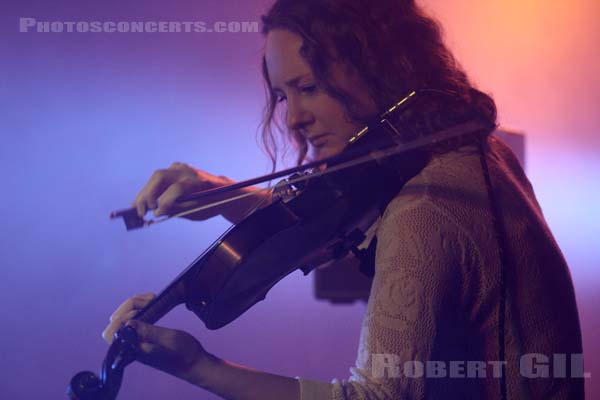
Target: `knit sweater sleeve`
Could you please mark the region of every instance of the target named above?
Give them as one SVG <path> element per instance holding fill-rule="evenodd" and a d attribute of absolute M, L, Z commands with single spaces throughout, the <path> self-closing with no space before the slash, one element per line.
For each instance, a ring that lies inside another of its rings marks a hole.
<path fill-rule="evenodd" d="M 302 399 L 332 399 L 336 400 L 373 399 L 406 399 L 431 397 L 440 388 L 449 383 L 438 380 L 432 385 L 423 377 L 427 360 L 452 359 L 452 349 L 456 349 L 461 333 L 459 327 L 462 277 L 462 268 L 469 263 L 465 258 L 470 256 L 468 240 L 455 222 L 426 197 L 408 200 L 400 195 L 389 204 L 377 231 L 378 241 L 376 259 L 376 272 L 362 329 L 358 356 L 356 366 L 350 369 L 351 375 L 347 381 L 334 380 L 331 384 L 300 379 Z"/>

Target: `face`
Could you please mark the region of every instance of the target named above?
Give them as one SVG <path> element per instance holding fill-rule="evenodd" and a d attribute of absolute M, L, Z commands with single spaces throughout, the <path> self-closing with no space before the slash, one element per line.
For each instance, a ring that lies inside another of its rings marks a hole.
<path fill-rule="evenodd" d="M 322 159 L 336 154 L 343 150 L 350 138 L 361 129 L 364 125 L 349 120 L 341 103 L 326 93 L 317 83 L 309 65 L 300 54 L 302 43 L 301 37 L 287 30 L 276 29 L 269 32 L 266 39 L 265 58 L 272 88 L 278 99 L 278 107 L 286 107 L 286 125 L 290 133 L 295 132 L 305 137 L 312 149 L 315 159 Z M 366 114 L 375 112 L 375 106 L 370 97 L 364 84 L 338 65 L 333 65 L 331 75 L 335 85 L 348 93 Z"/>

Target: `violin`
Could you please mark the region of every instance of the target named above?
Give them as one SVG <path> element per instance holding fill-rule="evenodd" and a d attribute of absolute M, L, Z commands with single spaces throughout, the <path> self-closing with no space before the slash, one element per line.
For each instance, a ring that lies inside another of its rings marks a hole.
<path fill-rule="evenodd" d="M 133 318 L 152 325 L 177 306 L 183 304 L 203 321 L 208 329 L 219 329 L 234 320 L 255 304 L 265 298 L 268 292 L 278 281 L 299 268 L 305 275 L 317 267 L 325 266 L 352 254 L 360 257 L 358 246 L 365 240 L 365 233 L 405 183 L 421 171 L 428 162 L 431 148 L 439 145 L 487 134 L 495 127 L 471 107 L 452 93 L 424 88 L 418 92 L 412 92 L 369 123 L 352 137 L 344 150 L 339 155 L 248 181 L 191 195 L 178 201 L 187 201 L 228 191 L 285 176 L 291 176 L 276 185 L 271 203 L 258 208 L 228 230 L 196 259 L 144 308 Z M 117 332 L 104 360 L 100 377 L 89 371 L 80 372 L 73 377 L 67 391 L 70 399 L 87 400 L 111 400 L 117 397 L 125 367 L 136 359 L 137 338 L 134 330 L 127 326 Z M 112 218 L 123 217 L 128 230 L 149 225 L 131 209 L 114 212 Z"/>

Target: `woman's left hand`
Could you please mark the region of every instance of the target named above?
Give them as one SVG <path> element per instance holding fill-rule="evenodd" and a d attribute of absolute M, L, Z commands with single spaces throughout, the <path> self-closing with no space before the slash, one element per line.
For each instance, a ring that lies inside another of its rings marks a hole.
<path fill-rule="evenodd" d="M 102 335 L 109 344 L 112 342 L 114 333 L 127 324 L 136 330 L 139 340 L 139 353 L 136 360 L 189 382 L 197 383 L 203 372 L 214 359 L 191 334 L 183 331 L 160 327 L 131 319 L 138 310 L 142 308 L 153 299 L 155 295 L 147 294 L 133 297 L 123 303 L 110 318 L 111 322 L 104 331 Z"/>

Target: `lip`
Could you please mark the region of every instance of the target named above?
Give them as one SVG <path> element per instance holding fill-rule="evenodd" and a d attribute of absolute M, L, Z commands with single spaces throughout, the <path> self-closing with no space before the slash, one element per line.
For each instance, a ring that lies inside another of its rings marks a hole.
<path fill-rule="evenodd" d="M 307 138 L 310 143 L 315 147 L 321 147 L 325 145 L 327 141 L 327 137 L 331 134 L 329 133 L 321 133 L 309 137 Z"/>

